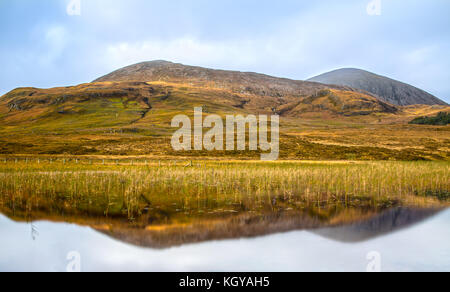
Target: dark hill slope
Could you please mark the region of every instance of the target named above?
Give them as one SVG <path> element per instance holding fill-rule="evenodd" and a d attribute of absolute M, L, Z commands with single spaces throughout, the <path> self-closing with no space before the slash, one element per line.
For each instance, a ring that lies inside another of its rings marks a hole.
<path fill-rule="evenodd" d="M 312 78 L 307 81 L 318 82 L 324 84 L 332 84 L 351 87 L 369 92 L 375 95 L 384 101 L 396 105 L 404 106 L 417 104 L 430 105 L 447 105 L 445 102 L 430 94 L 422 90 L 408 84 L 404 83 L 382 76 L 358 69 L 341 69 L 326 73 Z"/>

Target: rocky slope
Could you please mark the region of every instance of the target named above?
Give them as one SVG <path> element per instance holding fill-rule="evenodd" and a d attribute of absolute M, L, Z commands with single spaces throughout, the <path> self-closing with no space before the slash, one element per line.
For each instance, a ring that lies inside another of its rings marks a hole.
<path fill-rule="evenodd" d="M 363 70 L 347 68 L 348 69 L 341 69 L 326 73 L 312 78 L 307 81 L 318 82 L 324 84 L 332 84 L 351 87 L 369 92 L 383 101 L 396 105 L 404 106 L 417 104 L 428 105 L 447 105 L 445 102 L 430 94 L 422 90 L 408 84 L 404 83 L 382 76 L 371 73 Z"/>

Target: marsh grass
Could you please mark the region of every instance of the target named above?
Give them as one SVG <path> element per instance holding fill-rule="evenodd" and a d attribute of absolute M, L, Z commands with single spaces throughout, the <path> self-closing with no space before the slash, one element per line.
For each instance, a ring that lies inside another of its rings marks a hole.
<path fill-rule="evenodd" d="M 261 214 L 310 210 L 317 216 L 326 217 L 340 209 L 352 208 L 369 209 L 384 209 L 398 205 L 419 206 L 447 204 L 450 190 L 449 163 L 445 162 L 289 162 L 195 161 L 191 164 L 181 161 L 122 161 L 118 163 L 114 160 L 102 161 L 48 160 L 39 162 L 30 160 L 0 162 L 0 207 L 7 215 L 32 218 L 34 214 L 56 214 L 64 216 L 79 216 L 119 218 L 133 222 L 145 217 L 145 224 L 186 223 L 199 218 L 220 218 L 246 213 Z"/>

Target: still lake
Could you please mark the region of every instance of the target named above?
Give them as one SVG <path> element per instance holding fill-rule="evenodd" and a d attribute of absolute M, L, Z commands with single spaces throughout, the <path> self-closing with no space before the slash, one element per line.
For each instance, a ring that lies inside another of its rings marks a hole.
<path fill-rule="evenodd" d="M 219 240 L 208 240 L 163 248 L 144 247 L 121 240 L 91 227 L 85 227 L 73 224 L 46 221 L 26 222 L 16 222 L 0 214 L 0 271 L 66 271 L 68 266 L 73 268 L 73 261 L 79 259 L 79 268 L 83 271 L 172 271 L 180 272 L 215 271 L 261 272 L 268 271 L 349 271 L 364 272 L 374 264 L 383 271 L 450 271 L 450 210 L 439 210 L 417 214 L 415 210 L 402 209 L 381 214 L 377 218 L 340 226 L 293 231 L 250 237 Z"/>

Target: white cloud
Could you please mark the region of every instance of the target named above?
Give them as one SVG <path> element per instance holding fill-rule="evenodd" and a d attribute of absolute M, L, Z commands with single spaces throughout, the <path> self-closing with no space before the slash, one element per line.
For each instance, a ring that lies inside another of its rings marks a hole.
<path fill-rule="evenodd" d="M 438 47 L 433 45 L 434 46 L 427 46 L 418 48 L 411 51 L 405 54 L 403 59 L 406 64 L 413 65 L 423 65 L 424 63 L 428 63 L 432 61 L 433 55 L 437 53 L 438 51 Z"/>
<path fill-rule="evenodd" d="M 104 58 L 104 62 L 110 64 L 110 66 L 119 67 L 143 61 L 161 59 L 195 65 L 207 65 L 216 64 L 219 66 L 232 67 L 236 66 L 240 67 L 244 67 L 261 61 L 261 55 L 268 51 L 266 48 L 260 48 L 260 53 L 256 54 L 256 48 L 262 45 L 258 42 L 251 41 L 243 42 L 234 41 L 224 42 L 204 41 L 190 37 L 184 37 L 167 41 L 159 40 L 148 41 L 131 43 L 132 42 L 123 42 L 116 44 L 108 45 Z"/>
<path fill-rule="evenodd" d="M 301 11 L 293 17 L 279 21 L 271 29 L 263 34 L 256 34 L 252 36 L 241 36 L 237 30 L 235 38 L 220 39 L 212 38 L 202 38 L 195 35 L 186 35 L 168 39 L 164 37 L 150 37 L 146 40 L 117 42 L 106 46 L 103 62 L 111 70 L 135 63 L 157 59 L 161 59 L 193 65 L 245 71 L 253 71 L 296 79 L 305 79 L 315 74 L 351 63 L 357 65 L 361 64 L 360 59 L 371 58 L 372 54 L 365 54 L 361 48 L 356 54 L 349 54 L 362 45 L 359 39 L 365 38 L 370 30 L 367 24 L 356 26 L 347 20 L 351 14 L 355 22 L 357 18 L 368 18 L 363 6 L 337 3 L 328 5 L 328 9 L 324 9 L 323 5 L 319 5 L 307 11 Z M 335 17 L 339 10 L 341 16 Z M 359 23 L 365 23 L 360 19 Z"/>
<path fill-rule="evenodd" d="M 45 34 L 45 50 L 39 59 L 41 63 L 47 65 L 52 63 L 60 57 L 63 53 L 68 43 L 68 37 L 67 30 L 62 26 L 56 25 L 48 28 Z"/>

